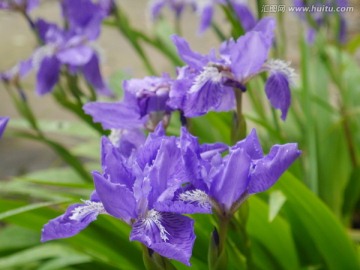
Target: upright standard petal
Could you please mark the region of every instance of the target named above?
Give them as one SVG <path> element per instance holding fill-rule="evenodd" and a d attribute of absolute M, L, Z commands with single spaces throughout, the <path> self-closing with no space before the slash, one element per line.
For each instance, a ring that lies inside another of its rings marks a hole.
<path fill-rule="evenodd" d="M 272 106 L 277 109 L 280 109 L 282 113 L 281 116 L 282 120 L 285 120 L 291 103 L 291 95 L 288 77 L 284 73 L 278 72 L 271 75 L 266 82 L 265 89 L 266 94 Z"/>
<path fill-rule="evenodd" d="M 206 60 L 204 56 L 191 50 L 191 49 L 187 41 L 183 38 L 176 35 L 172 35 L 171 38 L 178 51 L 178 53 L 183 61 L 189 65 L 190 66 L 196 68 L 201 68 L 205 65 L 206 65 L 208 61 Z"/>
<path fill-rule="evenodd" d="M 252 31 L 239 38 L 234 46 L 232 46 L 230 54 L 232 72 L 235 74 L 236 78 L 239 82 L 242 82 L 260 71 L 268 56 L 269 51 L 269 47 L 264 43 L 263 38 L 263 34 L 260 32 Z"/>
<path fill-rule="evenodd" d="M 36 91 L 39 95 L 43 95 L 51 91 L 57 82 L 58 82 L 60 70 L 60 62 L 55 58 L 57 57 L 44 57 L 44 58 L 40 64 L 39 70 L 38 70 L 37 74 Z"/>
<path fill-rule="evenodd" d="M 302 152 L 298 150 L 297 144 L 293 143 L 282 145 L 276 145 L 272 147 L 269 154 L 262 159 L 255 161 L 254 167 L 251 171 L 251 175 L 250 176 L 251 180 L 248 187 L 248 193 L 251 194 L 258 193 L 266 190 L 270 188 L 289 167 L 299 156 Z"/>
<path fill-rule="evenodd" d="M 117 183 L 113 183 L 104 177 L 98 172 L 94 172 L 93 175 L 96 192 L 103 204 L 105 209 L 109 214 L 121 219 L 128 223 L 130 223 L 131 218 L 136 218 L 136 208 L 137 204 L 134 197 L 133 193 L 125 186 Z"/>
<path fill-rule="evenodd" d="M 210 192 L 210 196 L 216 200 L 220 205 L 225 212 L 231 209 L 231 207 L 241 196 L 245 192 L 249 182 L 249 175 L 251 160 L 247 153 L 246 153 L 244 149 L 238 149 L 231 151 L 229 155 L 225 157 L 223 168 L 215 177 L 211 185 Z"/>
<path fill-rule="evenodd" d="M 10 118 L 8 117 L 0 117 L 0 140 L 2 137 L 4 132 Z"/>
<path fill-rule="evenodd" d="M 168 258 L 177 260 L 189 266 L 190 264 L 190 259 L 195 238 L 194 229 L 193 227 L 194 221 L 188 217 L 177 214 L 162 212 L 158 212 L 154 210 L 150 210 L 146 216 L 138 220 L 133 224 L 133 228 L 131 232 L 130 239 L 132 241 L 139 241 L 146 245 L 149 248 L 161 255 Z"/>
<path fill-rule="evenodd" d="M 241 149 L 245 149 L 246 153 L 249 155 L 252 160 L 260 159 L 264 156 L 261 144 L 260 143 L 259 139 L 256 132 L 256 129 L 252 129 L 251 133 L 244 139 L 240 141 L 235 145 L 231 148 L 232 150 L 240 148 Z"/>

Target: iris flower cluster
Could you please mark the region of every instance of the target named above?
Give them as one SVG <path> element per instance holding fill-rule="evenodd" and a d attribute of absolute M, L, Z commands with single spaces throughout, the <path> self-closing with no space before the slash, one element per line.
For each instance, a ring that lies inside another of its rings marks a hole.
<path fill-rule="evenodd" d="M 111 136 L 102 138 L 101 147 L 101 159 L 102 171 L 93 172 L 95 189 L 88 200 L 70 206 L 64 214 L 50 221 L 44 227 L 42 233 L 42 241 L 71 237 L 85 228 L 101 214 L 110 215 L 121 220 L 131 226 L 130 240 L 139 242 L 160 255 L 189 265 L 195 238 L 193 220 L 184 214 L 202 213 L 207 214 L 214 213 L 221 217 L 231 217 L 249 196 L 269 189 L 296 159 L 301 154 L 296 144 L 274 145 L 268 154 L 264 154 L 255 129 L 244 139 L 231 146 L 222 143 L 202 144 L 183 125 L 180 137 L 166 136 L 166 127 L 172 111 L 179 110 L 184 117 L 193 117 L 205 114 L 210 111 L 226 111 L 233 110 L 235 106 L 234 91 L 245 91 L 247 82 L 261 72 L 270 72 L 265 91 L 272 105 L 282 110 L 282 118 L 285 119 L 290 103 L 290 93 L 289 84 L 293 71 L 281 60 L 267 60 L 273 37 L 274 21 L 266 17 L 256 25 L 253 30 L 236 40 L 230 40 L 222 44 L 217 57 L 214 51 L 205 56 L 191 50 L 186 40 L 178 36 L 173 36 L 173 40 L 181 57 L 187 65 L 178 69 L 178 75 L 175 80 L 165 73 L 161 76 L 127 80 L 123 82 L 124 98 L 119 102 L 93 102 L 85 105 L 83 109 L 106 129 L 112 129 Z M 143 132 L 144 128 L 154 131 L 145 137 Z"/>
<path fill-rule="evenodd" d="M 70 237 L 77 234 L 95 220 L 99 214 L 107 214 L 123 221 L 131 226 L 130 240 L 140 242 L 162 256 L 190 265 L 190 259 L 195 238 L 193 220 L 183 214 L 208 213 L 214 211 L 222 215 L 232 215 L 245 199 L 252 194 L 269 189 L 300 154 L 297 145 L 293 143 L 273 146 L 268 154 L 264 155 L 255 130 L 245 139 L 230 147 L 222 143 L 202 144 L 183 127 L 180 137 L 166 136 L 163 125 L 159 124 L 155 130 L 145 139 L 135 142 L 128 137 L 122 138 L 122 148 L 107 137 L 102 138 L 101 172 L 93 172 L 95 190 L 88 199 L 79 204 L 71 205 L 64 214 L 50 221 L 44 227 L 42 233 L 42 241 Z"/>
<path fill-rule="evenodd" d="M 236 16 L 239 20 L 243 26 L 244 30 L 249 31 L 256 23 L 256 19 L 249 8 L 247 4 L 247 0 L 151 0 L 150 3 L 151 17 L 153 20 L 157 19 L 160 15 L 163 8 L 167 7 L 174 12 L 178 20 L 180 18 L 185 8 L 188 7 L 192 8 L 198 15 L 200 19 L 199 33 L 202 33 L 210 27 L 213 21 L 214 12 L 217 5 L 224 5 L 230 4 L 232 9 L 234 9 Z"/>
<path fill-rule="evenodd" d="M 6 81 L 11 81 L 25 76 L 32 70 L 36 70 L 36 92 L 40 95 L 46 94 L 53 90 L 54 86 L 58 83 L 61 72 L 65 70 L 71 74 L 82 74 L 88 83 L 100 94 L 111 95 L 110 91 L 104 82 L 101 75 L 99 65 L 99 56 L 94 42 L 99 36 L 103 19 L 108 15 L 112 6 L 112 0 L 103 1 L 96 3 L 92 1 L 82 0 L 77 1 L 63 0 L 61 3 L 62 12 L 65 22 L 65 26 L 61 27 L 53 23 L 48 22 L 42 19 L 31 21 L 31 26 L 36 33 L 42 45 L 33 52 L 32 56 L 16 65 L 15 67 L 1 75 L 1 78 Z M 5 1 L 10 6 L 23 4 L 29 9 L 34 7 L 33 1 Z M 30 16 L 26 17 L 30 20 Z"/>
<path fill-rule="evenodd" d="M 174 35 L 172 38 L 180 56 L 187 65 L 177 69 L 177 78 L 173 79 L 166 73 L 160 77 L 148 77 L 141 79 L 134 79 L 126 80 L 123 85 L 124 97 L 122 101 L 114 103 L 104 102 L 94 102 L 84 105 L 85 112 L 93 117 L 95 122 L 100 122 L 105 129 L 131 129 L 144 127 L 151 130 L 162 120 L 166 122 L 173 111 L 178 110 L 186 117 L 195 117 L 203 115 L 211 111 L 232 111 L 235 107 L 235 91 L 245 92 L 247 83 L 254 77 L 265 72 L 269 74 L 265 87 L 266 94 L 273 107 L 281 110 L 281 118 L 285 121 L 291 102 L 291 96 L 290 87 L 293 82 L 295 73 L 288 63 L 277 59 L 268 59 L 268 55 L 272 45 L 275 25 L 275 21 L 271 18 L 264 18 L 257 23 L 253 29 L 236 40 L 231 39 L 223 43 L 220 47 L 218 55 L 213 49 L 209 54 L 205 55 L 192 51 L 188 43 L 184 38 Z"/>
<path fill-rule="evenodd" d="M 307 36 L 307 40 L 309 43 L 313 43 L 320 28 L 321 28 L 329 22 L 330 17 L 338 17 L 338 24 L 336 35 L 336 39 L 341 43 L 346 43 L 346 36 L 347 24 L 345 18 L 341 12 L 333 12 L 338 8 L 345 8 L 349 6 L 348 0 L 328 0 L 324 1 L 314 0 L 310 1 L 298 0 L 294 0 L 294 5 L 299 8 L 309 9 L 311 11 L 309 13 L 305 12 L 301 12 L 301 9 L 299 9 L 298 15 L 303 21 L 307 22 L 308 29 Z M 323 10 L 325 6 L 329 11 Z"/>

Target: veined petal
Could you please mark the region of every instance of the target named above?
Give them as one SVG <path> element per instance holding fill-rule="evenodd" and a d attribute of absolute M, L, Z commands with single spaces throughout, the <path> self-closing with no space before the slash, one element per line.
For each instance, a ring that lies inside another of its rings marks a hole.
<path fill-rule="evenodd" d="M 200 75 L 195 79 L 194 83 L 188 92 L 186 98 L 184 112 L 185 116 L 192 117 L 199 116 L 207 113 L 207 112 L 216 110 L 221 103 L 224 95 L 224 91 L 223 87 L 221 83 L 222 79 L 222 76 L 215 67 L 206 67 Z M 233 108 L 228 108 L 229 111 Z"/>
<path fill-rule="evenodd" d="M 158 212 L 154 210 L 150 210 L 147 215 L 147 216 L 139 220 L 133 224 L 133 228 L 130 236 L 130 240 L 135 241 L 139 241 L 146 245 L 149 248 L 161 255 L 168 258 L 177 260 L 187 265 L 190 265 L 190 259 L 195 238 L 193 226 L 193 220 L 188 217 L 177 214 L 162 212 Z"/>
<path fill-rule="evenodd" d="M 272 106 L 277 109 L 280 109 L 282 113 L 281 118 L 285 121 L 290 106 L 291 100 L 291 95 L 290 90 L 289 81 L 285 74 L 281 72 L 278 72 L 271 75 L 266 82 L 265 89 L 266 94 Z"/>
<path fill-rule="evenodd" d="M 123 185 L 113 183 L 106 179 L 98 172 L 93 172 L 94 183 L 96 188 L 96 191 L 103 204 L 105 209 L 109 214 L 121 219 L 128 223 L 130 223 L 131 218 L 136 218 L 136 208 L 137 204 L 134 197 L 133 193 L 129 189 Z"/>
<path fill-rule="evenodd" d="M 44 57 L 41 62 L 40 65 L 39 69 L 37 73 L 36 91 L 39 95 L 43 95 L 51 91 L 52 89 L 58 81 L 59 77 L 60 67 L 60 62 L 55 58 L 57 57 Z"/>
<path fill-rule="evenodd" d="M 298 149 L 297 144 L 293 143 L 282 145 L 276 145 L 271 148 L 270 153 L 260 160 L 256 161 L 255 166 L 250 173 L 250 180 L 248 188 L 248 193 L 252 194 L 264 191 L 270 188 L 288 168 L 297 158 L 301 153 Z"/>
<path fill-rule="evenodd" d="M 63 238 L 67 238 L 75 235 L 88 226 L 91 222 L 95 220 L 99 214 L 106 213 L 104 208 L 101 202 L 85 201 L 84 204 L 75 204 L 70 206 L 64 214 L 56 218 L 51 220 L 43 226 L 42 232 L 41 241 L 44 242 L 56 239 Z"/>

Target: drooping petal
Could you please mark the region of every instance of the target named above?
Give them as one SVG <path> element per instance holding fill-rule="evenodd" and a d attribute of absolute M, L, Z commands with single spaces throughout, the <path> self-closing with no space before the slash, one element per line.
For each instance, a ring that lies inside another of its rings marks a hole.
<path fill-rule="evenodd" d="M 193 220 L 188 217 L 177 214 L 162 212 L 158 212 L 150 209 L 150 213 L 145 219 L 140 219 L 133 224 L 133 228 L 130 237 L 130 241 L 139 241 L 146 245 L 149 248 L 161 255 L 168 258 L 177 260 L 187 265 L 190 265 L 190 259 L 195 238 L 193 224 L 194 224 Z"/>
<path fill-rule="evenodd" d="M 205 114 L 210 111 L 216 111 L 222 103 L 222 99 L 225 93 L 223 85 L 221 84 L 222 80 L 222 76 L 220 72 L 214 67 L 207 67 L 196 77 L 192 86 L 188 92 L 187 95 L 184 108 L 184 115 L 189 117 L 193 117 L 198 116 Z M 230 110 L 233 108 L 228 108 L 226 109 Z"/>
<path fill-rule="evenodd" d="M 246 190 L 249 180 L 249 172 L 250 168 L 251 160 L 249 156 L 244 149 L 236 149 L 226 156 L 223 169 L 215 177 L 215 178 L 211 184 L 210 195 L 211 197 L 215 198 L 218 203 L 220 203 L 224 210 L 229 210 L 231 207 L 240 197 Z"/>
<path fill-rule="evenodd" d="M 136 202 L 133 194 L 126 186 L 119 184 L 113 183 L 106 179 L 98 172 L 93 172 L 94 184 L 98 195 L 103 204 L 105 209 L 109 214 L 121 219 L 130 224 L 130 220 L 137 217 L 136 212 Z"/>
<path fill-rule="evenodd" d="M 209 196 L 202 190 L 196 189 L 191 185 L 188 187 L 182 187 L 177 190 L 172 194 L 172 198 L 161 201 L 155 203 L 154 207 L 157 211 L 164 212 L 168 212 L 182 214 L 210 213 L 212 212 L 212 208 Z"/>
<path fill-rule="evenodd" d="M 252 194 L 264 191 L 270 188 L 289 167 L 297 158 L 302 153 L 298 149 L 297 144 L 293 143 L 282 145 L 276 145 L 272 147 L 269 154 L 262 159 L 258 160 L 255 164 L 255 168 L 251 171 L 250 180 L 248 188 L 248 193 Z"/>
<path fill-rule="evenodd" d="M 55 58 L 57 57 L 44 57 L 40 64 L 39 71 L 38 69 L 37 76 L 36 87 L 36 91 L 39 95 L 43 95 L 51 91 L 57 82 L 58 82 L 60 69 L 60 62 Z"/>
<path fill-rule="evenodd" d="M 4 132 L 10 118 L 8 117 L 0 117 L 0 138 L 2 138 Z"/>
<path fill-rule="evenodd" d="M 280 109 L 282 113 L 281 118 L 285 121 L 291 102 L 291 94 L 290 90 L 289 81 L 285 74 L 281 73 L 282 72 L 278 72 L 271 75 L 266 82 L 265 89 L 266 94 L 272 106 L 277 109 Z"/>
<path fill-rule="evenodd" d="M 67 238 L 75 235 L 88 226 L 92 221 L 96 220 L 98 215 L 105 212 L 101 202 L 85 201 L 85 204 L 75 204 L 70 206 L 63 215 L 51 220 L 43 226 L 42 232 L 41 241 L 44 242 L 56 239 L 63 238 Z"/>
<path fill-rule="evenodd" d="M 99 60 L 97 55 L 95 54 L 97 53 L 93 53 L 92 57 L 90 59 L 82 68 L 82 72 L 85 78 L 96 90 L 99 94 L 107 95 L 108 96 L 112 95 L 112 94 L 111 90 L 107 87 L 103 80 L 100 70 Z"/>
<path fill-rule="evenodd" d="M 146 117 L 140 118 L 139 112 L 133 107 L 126 106 L 125 104 L 119 102 L 115 103 L 105 102 L 92 102 L 85 104 L 83 108 L 85 112 L 93 117 L 94 122 L 100 122 L 105 129 L 124 129 L 139 128 L 143 127 L 146 121 Z"/>

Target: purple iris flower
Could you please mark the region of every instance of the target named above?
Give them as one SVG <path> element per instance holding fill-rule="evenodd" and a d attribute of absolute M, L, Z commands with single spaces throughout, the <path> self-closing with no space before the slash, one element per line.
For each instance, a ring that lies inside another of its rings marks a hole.
<path fill-rule="evenodd" d="M 0 77 L 2 81 L 7 82 L 11 82 L 16 81 L 22 78 L 28 74 L 31 71 L 32 67 L 32 60 L 30 59 L 23 61 L 20 62 L 12 68 L 10 70 L 0 73 Z"/>
<path fill-rule="evenodd" d="M 188 66 L 178 69 L 178 78 L 174 83 L 170 93 L 170 98 L 169 105 L 174 108 L 182 110 L 187 117 L 195 117 L 205 114 L 210 111 L 227 111 L 231 110 L 235 107 L 234 88 L 238 91 L 246 91 L 245 85 L 251 78 L 260 73 L 266 71 L 270 72 L 270 77 L 267 83 L 266 92 L 272 106 L 281 109 L 282 113 L 282 119 L 284 120 L 290 105 L 290 83 L 294 74 L 293 69 L 290 68 L 288 64 L 279 60 L 267 61 L 269 51 L 272 45 L 275 20 L 269 17 L 259 21 L 254 28 L 236 41 L 232 40 L 227 41 L 222 44 L 219 53 L 220 57 L 217 57 L 213 49 L 208 55 L 202 55 L 191 50 L 187 42 L 182 38 L 177 36 L 173 36 L 173 40 L 180 56 Z"/>
<path fill-rule="evenodd" d="M 39 0 L 0 0 L 0 9 L 8 10 L 13 11 L 20 11 L 18 12 L 28 13 L 33 9 L 39 5 Z"/>
<path fill-rule="evenodd" d="M 36 90 L 39 95 L 43 95 L 51 91 L 58 81 L 62 65 L 68 65 L 70 72 L 78 72 L 82 73 L 87 81 L 96 89 L 98 93 L 106 95 L 112 94 L 103 81 L 100 71 L 99 64 L 99 58 L 95 49 L 91 42 L 97 35 L 97 31 L 93 32 L 85 28 L 82 35 L 71 30 L 65 31 L 61 29 L 55 24 L 48 23 L 43 20 L 36 21 L 36 28 L 44 45 L 36 50 L 31 58 L 33 68 L 37 70 L 37 77 Z"/>
<path fill-rule="evenodd" d="M 248 5 L 246 0 L 229 0 L 231 1 L 223 0 L 217 0 L 197 1 L 195 0 L 195 10 L 200 16 L 200 27 L 199 32 L 201 33 L 208 29 L 211 25 L 213 18 L 216 5 L 230 5 L 233 9 L 237 18 L 240 22 L 246 32 L 251 30 L 256 24 L 256 19 L 253 14 Z"/>
<path fill-rule="evenodd" d="M 181 215 L 179 210 L 175 212 L 169 211 L 163 212 L 158 210 L 155 206 L 159 201 L 166 200 L 169 194 L 180 187 L 185 180 L 187 175 L 178 139 L 174 137 L 165 137 L 163 128 L 160 124 L 154 133 L 150 134 L 144 144 L 130 154 L 129 158 L 124 158 L 109 140 L 104 136 L 102 147 L 102 173 L 98 172 L 93 173 L 96 192 L 91 196 L 90 200 L 83 203 L 70 206 L 64 215 L 54 219 L 44 226 L 42 233 L 42 241 L 46 241 L 73 236 L 86 227 L 95 220 L 98 214 L 109 214 L 129 224 L 132 228 L 130 240 L 139 241 L 162 256 L 177 260 L 188 265 L 191 255 L 195 237 L 192 218 Z"/>
<path fill-rule="evenodd" d="M 328 19 L 336 14 L 336 16 L 339 16 L 339 30 L 337 34 L 337 39 L 342 43 L 346 43 L 346 37 L 347 23 L 345 18 L 342 12 L 336 11 L 336 8 L 345 8 L 349 6 L 348 0 L 331 0 L 321 1 L 317 0 L 309 1 L 305 2 L 304 0 L 294 0 L 294 5 L 297 9 L 297 15 L 304 21 L 308 20 L 306 14 L 310 14 L 312 18 L 314 23 L 320 28 L 326 25 Z M 312 44 L 315 39 L 317 31 L 313 26 L 309 24 L 308 26 L 307 39 L 308 43 Z"/>
<path fill-rule="evenodd" d="M 99 36 L 101 28 L 101 23 L 104 18 L 108 16 L 112 8 L 113 2 L 112 0 L 100 0 L 96 1 L 88 0 L 79 0 L 75 1 L 71 0 L 63 0 L 61 3 L 62 11 L 64 19 L 68 22 L 70 30 L 74 33 L 81 35 L 86 35 L 89 40 L 95 40 Z"/>
<path fill-rule="evenodd" d="M 4 132 L 10 118 L 8 117 L 0 117 L 0 138 L 1 138 Z"/>
<path fill-rule="evenodd" d="M 228 155 L 222 157 L 219 152 L 209 155 L 204 155 L 201 151 L 201 147 L 194 136 L 192 139 L 192 143 L 182 149 L 188 168 L 193 170 L 192 176 L 188 185 L 174 192 L 173 197 L 169 200 L 158 204 L 158 209 L 166 210 L 169 206 L 173 204 L 177 205 L 179 209 L 187 209 L 189 213 L 200 212 L 199 208 L 203 208 L 203 212 L 210 212 L 212 208 L 216 210 L 219 215 L 232 215 L 246 198 L 253 194 L 265 191 L 270 188 L 297 158 L 301 153 L 298 149 L 297 144 L 293 143 L 281 145 L 274 145 L 268 154 L 264 155 L 255 130 L 253 130 L 246 138 L 230 148 Z"/>
<path fill-rule="evenodd" d="M 84 107 L 84 111 L 88 114 L 92 116 L 95 122 L 100 122 L 105 129 L 128 129 L 145 127 L 152 131 L 161 120 L 166 122 L 172 109 L 168 105 L 169 93 L 173 80 L 166 73 L 161 77 L 146 77 L 142 79 L 132 79 L 124 81 L 123 85 L 124 93 L 123 101 L 114 103 L 98 102 L 87 103 Z"/>

